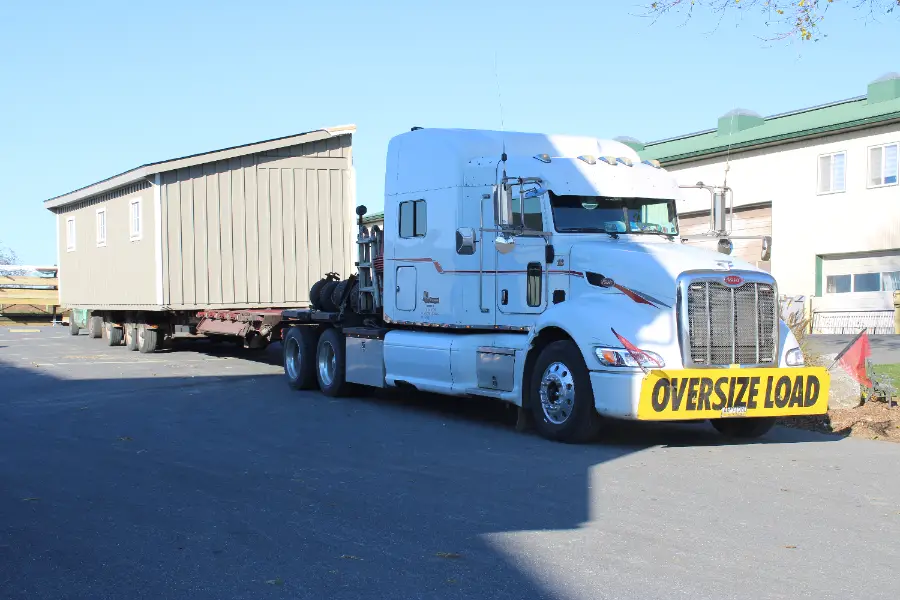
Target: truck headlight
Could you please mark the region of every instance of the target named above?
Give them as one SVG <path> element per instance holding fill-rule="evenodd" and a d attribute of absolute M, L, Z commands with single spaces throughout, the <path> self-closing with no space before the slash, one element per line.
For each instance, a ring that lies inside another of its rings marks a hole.
<path fill-rule="evenodd" d="M 800 367 L 805 366 L 805 360 L 802 351 L 799 347 L 797 347 L 790 350 L 786 353 L 785 360 L 787 366 L 792 367 Z"/>
<path fill-rule="evenodd" d="M 640 350 L 640 365 L 635 359 L 627 350 L 614 348 L 596 347 L 594 351 L 597 358 L 602 365 L 610 367 L 638 367 L 663 368 L 665 363 L 661 356 L 653 352 L 645 350 Z"/>

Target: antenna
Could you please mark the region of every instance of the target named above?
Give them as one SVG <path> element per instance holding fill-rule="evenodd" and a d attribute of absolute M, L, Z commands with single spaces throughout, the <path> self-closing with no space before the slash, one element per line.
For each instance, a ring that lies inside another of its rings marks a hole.
<path fill-rule="evenodd" d="M 501 129 L 502 153 L 501 161 L 506 162 L 507 154 L 506 156 L 505 137 L 505 128 L 503 106 L 501 88 L 498 71 L 498 57 L 496 49 L 494 52 L 494 72 L 498 98 Z"/>

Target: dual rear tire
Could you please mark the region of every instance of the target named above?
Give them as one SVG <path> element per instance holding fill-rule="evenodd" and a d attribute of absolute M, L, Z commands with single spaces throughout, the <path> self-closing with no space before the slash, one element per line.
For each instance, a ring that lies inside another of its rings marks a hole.
<path fill-rule="evenodd" d="M 325 396 L 336 397 L 347 395 L 351 390 L 351 385 L 346 382 L 346 357 L 345 338 L 340 331 L 332 327 L 327 328 L 323 331 L 315 327 L 302 326 L 290 328 L 284 336 L 283 347 L 284 370 L 290 386 L 298 390 L 309 390 L 318 387 Z"/>

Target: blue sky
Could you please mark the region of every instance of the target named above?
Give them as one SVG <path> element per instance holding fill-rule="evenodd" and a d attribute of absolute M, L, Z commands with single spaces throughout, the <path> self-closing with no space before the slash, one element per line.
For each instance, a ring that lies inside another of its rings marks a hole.
<path fill-rule="evenodd" d="M 54 220 L 41 201 L 145 163 L 344 123 L 355 123 L 359 129 L 354 144 L 359 200 L 374 210 L 382 206 L 384 154 L 389 138 L 414 126 L 500 128 L 495 53 L 506 129 L 614 137 L 622 134 L 652 140 L 714 127 L 718 116 L 736 106 L 770 114 L 864 94 L 867 83 L 885 72 L 900 69 L 900 45 L 896 17 L 870 23 L 850 10 L 851 0 L 840 0 L 827 16 L 830 37 L 816 44 L 768 43 L 759 38 L 772 35 L 757 18 L 725 19 L 716 30 L 716 19 L 700 15 L 685 25 L 679 16 L 651 25 L 637 2 L 602 0 L 557 2 L 491 0 L 430 3 L 396 0 L 386 3 L 345 0 L 341 2 L 155 2 L 3 3 L 0 10 L 0 243 L 15 250 L 23 264 L 54 264 L 56 257 Z"/>

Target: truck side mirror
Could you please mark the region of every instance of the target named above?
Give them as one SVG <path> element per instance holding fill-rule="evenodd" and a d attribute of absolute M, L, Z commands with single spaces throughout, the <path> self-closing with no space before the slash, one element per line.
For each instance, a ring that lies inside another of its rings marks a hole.
<path fill-rule="evenodd" d="M 772 238 L 769 236 L 763 236 L 762 242 L 761 261 L 769 261 L 771 257 L 771 250 Z"/>
<path fill-rule="evenodd" d="M 515 246 L 515 238 L 511 237 L 504 237 L 502 234 L 495 239 L 494 244 L 497 251 L 501 254 L 507 254 L 512 251 Z"/>
<path fill-rule="evenodd" d="M 468 227 L 464 228 L 459 228 L 456 232 L 456 248 L 457 254 L 464 255 L 472 255 L 475 251 L 475 234 L 473 229 Z"/>

